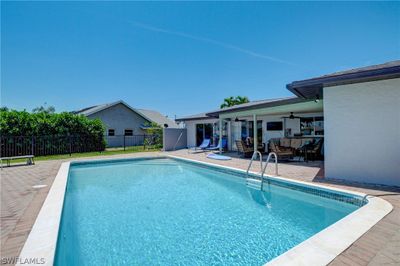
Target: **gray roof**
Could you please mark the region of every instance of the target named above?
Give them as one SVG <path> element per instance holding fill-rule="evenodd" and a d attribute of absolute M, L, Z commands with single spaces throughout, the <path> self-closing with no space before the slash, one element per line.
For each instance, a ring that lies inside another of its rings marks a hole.
<path fill-rule="evenodd" d="M 289 97 L 280 98 L 274 99 L 267 99 L 255 101 L 251 101 L 251 102 L 233 106 L 231 107 L 220 109 L 210 112 L 207 113 L 208 116 L 211 116 L 218 117 L 219 114 L 231 112 L 242 111 L 252 110 L 255 109 L 272 107 L 290 104 L 292 104 L 309 101 L 295 96 L 291 96 Z"/>
<path fill-rule="evenodd" d="M 323 87 L 333 86 L 357 83 L 379 80 L 396 78 L 400 78 L 400 60 L 396 60 L 381 64 L 347 70 L 309 79 L 299 81 L 295 81 L 287 85 L 287 88 L 297 96 L 305 98 L 309 98 L 322 97 Z"/>
<path fill-rule="evenodd" d="M 76 114 L 88 116 L 106 109 L 116 105 L 118 104 L 122 104 L 148 121 L 150 121 L 156 123 L 161 126 L 164 126 L 164 124 L 168 124 L 168 127 L 175 128 L 179 127 L 178 126 L 175 122 L 169 119 L 158 112 L 157 111 L 141 109 L 137 109 L 133 108 L 123 101 L 121 100 L 120 100 L 115 102 L 97 105 L 81 109 L 82 110 L 75 111 L 72 113 Z"/>
<path fill-rule="evenodd" d="M 87 116 L 93 114 L 110 107 L 116 105 L 120 103 L 125 103 L 122 101 L 116 101 L 116 102 L 101 104 L 89 107 L 84 108 L 76 111 L 71 112 L 75 114 L 83 115 Z"/>
<path fill-rule="evenodd" d="M 206 113 L 198 113 L 200 114 L 191 115 L 175 119 L 175 121 L 184 121 L 195 120 L 208 119 L 213 118 L 208 116 L 207 117 Z"/>
<path fill-rule="evenodd" d="M 179 127 L 174 121 L 170 119 L 158 112 L 153 110 L 139 109 L 135 109 L 139 112 L 145 117 L 159 125 L 164 126 L 166 123 L 168 126 L 168 128 L 177 128 Z"/>
<path fill-rule="evenodd" d="M 219 114 L 240 111 L 252 110 L 254 109 L 272 107 L 290 104 L 292 104 L 310 101 L 311 100 L 304 99 L 294 96 L 281 98 L 273 99 L 268 99 L 253 101 L 246 103 L 225 108 L 203 113 L 187 116 L 180 118 L 176 119 L 176 121 L 183 121 L 196 120 L 216 118 L 219 117 Z"/>

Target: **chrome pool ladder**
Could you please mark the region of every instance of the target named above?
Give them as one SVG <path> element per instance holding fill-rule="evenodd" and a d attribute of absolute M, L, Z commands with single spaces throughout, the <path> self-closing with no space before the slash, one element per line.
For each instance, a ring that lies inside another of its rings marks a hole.
<path fill-rule="evenodd" d="M 277 177 L 278 173 L 278 158 L 276 153 L 274 152 L 270 152 L 266 160 L 265 165 L 262 171 L 261 176 L 261 191 L 263 190 L 264 176 L 266 169 L 270 160 L 272 156 L 274 156 L 275 162 L 275 174 Z"/>
<path fill-rule="evenodd" d="M 260 158 L 260 165 L 261 185 L 261 190 L 263 190 L 264 176 L 266 170 L 269 162 L 272 157 L 273 156 L 275 160 L 275 174 L 277 177 L 278 173 L 278 158 L 276 153 L 275 152 L 271 152 L 269 153 L 264 166 L 263 168 L 262 155 L 259 151 L 255 151 L 253 154 L 250 162 L 246 172 L 246 180 L 249 181 L 249 172 L 252 164 L 257 155 L 258 154 Z"/>
<path fill-rule="evenodd" d="M 257 151 L 253 151 L 255 152 L 253 154 L 250 162 L 246 172 L 246 178 L 248 178 L 249 172 L 252 164 L 254 160 L 257 156 L 256 155 L 258 154 L 260 158 L 260 174 L 263 170 L 262 165 L 262 156 L 261 152 Z"/>

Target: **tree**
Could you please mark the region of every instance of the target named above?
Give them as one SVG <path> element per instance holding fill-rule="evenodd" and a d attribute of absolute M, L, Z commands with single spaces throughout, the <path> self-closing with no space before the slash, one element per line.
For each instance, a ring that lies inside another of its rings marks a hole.
<path fill-rule="evenodd" d="M 49 106 L 47 107 L 45 102 L 44 106 L 40 106 L 33 109 L 32 112 L 35 113 L 42 113 L 51 114 L 55 113 L 55 107 L 53 106 Z"/>
<path fill-rule="evenodd" d="M 221 109 L 237 105 L 245 103 L 248 103 L 249 101 L 248 97 L 244 96 L 237 96 L 235 97 L 231 96 L 229 97 L 224 99 L 224 101 L 221 105 L 220 107 Z"/>
<path fill-rule="evenodd" d="M 144 145 L 147 146 L 148 149 L 150 145 L 156 148 L 162 148 L 163 130 L 163 128 L 159 125 L 156 123 L 152 122 L 148 122 L 144 124 L 146 128 L 146 134 L 150 134 L 149 135 L 148 137 L 147 135 L 144 141 Z"/>

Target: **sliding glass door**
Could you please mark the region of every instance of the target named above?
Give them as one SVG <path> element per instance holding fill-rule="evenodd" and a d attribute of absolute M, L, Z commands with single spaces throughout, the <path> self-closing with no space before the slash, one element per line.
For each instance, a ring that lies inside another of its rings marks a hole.
<path fill-rule="evenodd" d="M 261 144 L 263 139 L 262 121 L 263 120 L 258 120 L 257 123 L 257 140 L 258 144 Z M 254 122 L 252 121 L 248 121 L 248 134 L 250 138 L 253 138 L 254 136 L 254 129 L 253 131 L 254 126 Z"/>
<path fill-rule="evenodd" d="M 204 139 L 210 139 L 212 144 L 213 140 L 213 124 L 209 123 L 205 124 L 196 124 L 196 145 L 198 146 L 202 143 Z"/>

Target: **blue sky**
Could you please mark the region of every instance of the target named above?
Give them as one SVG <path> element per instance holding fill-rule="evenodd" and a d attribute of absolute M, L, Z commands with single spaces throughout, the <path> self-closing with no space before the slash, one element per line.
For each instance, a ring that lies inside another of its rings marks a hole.
<path fill-rule="evenodd" d="M 400 58 L 400 2 L 252 2 L 77 2 L 2 2 L 1 4 L 1 105 L 13 108 L 30 110 L 45 103 L 55 106 L 57 111 L 70 111 L 93 105 L 122 99 L 133 107 L 154 109 L 170 116 L 182 116 L 217 109 L 225 96 L 246 95 L 252 100 L 290 96 L 284 85 L 291 82 L 354 67 L 382 63 Z"/>

